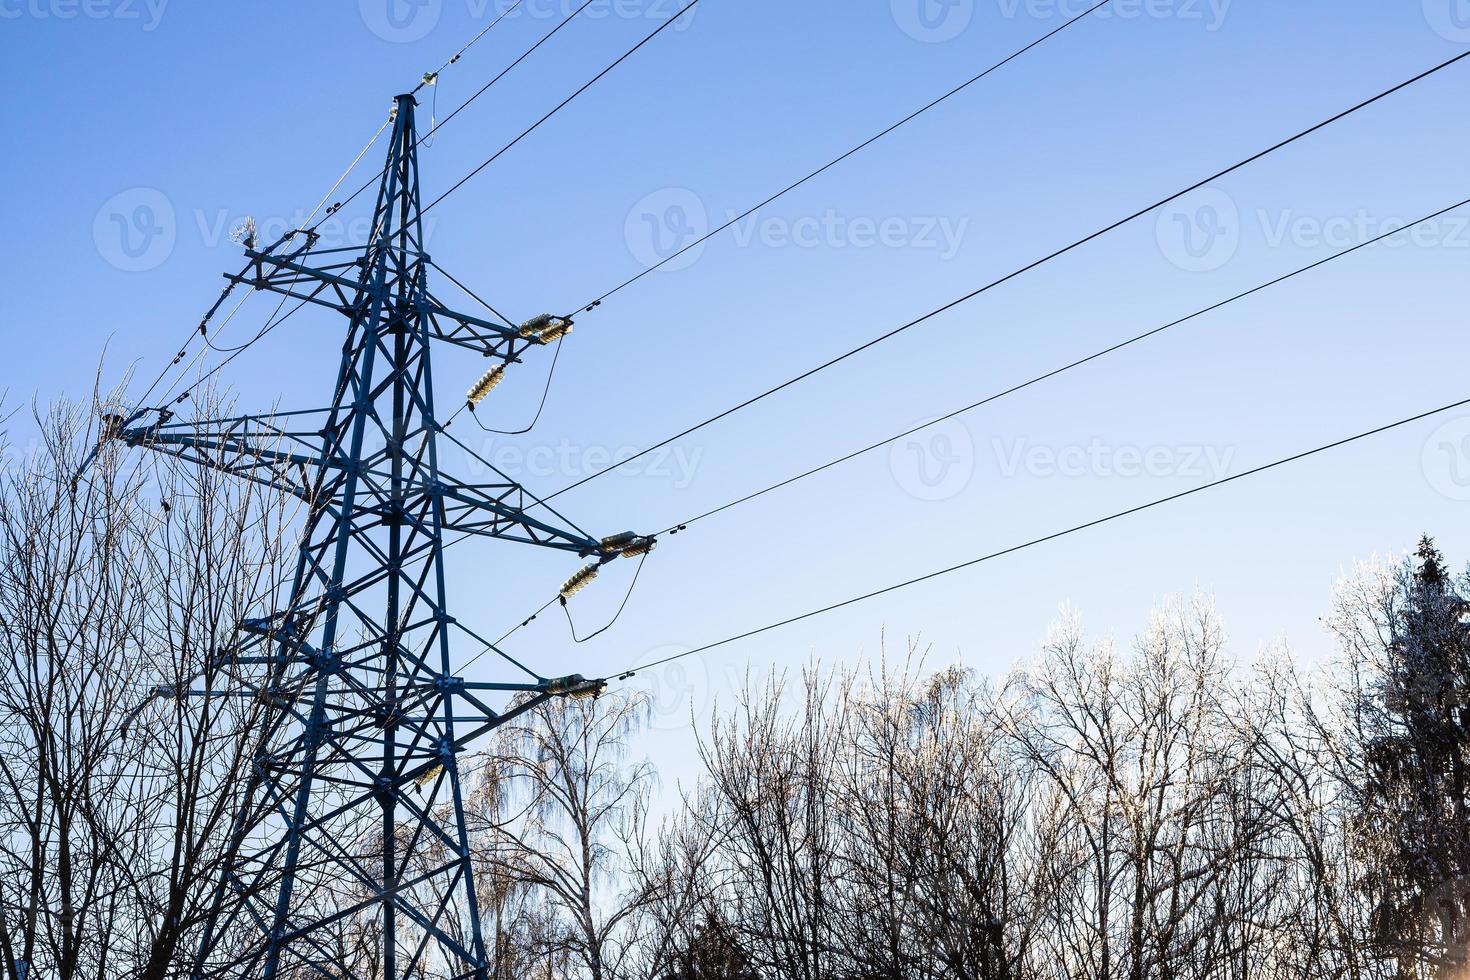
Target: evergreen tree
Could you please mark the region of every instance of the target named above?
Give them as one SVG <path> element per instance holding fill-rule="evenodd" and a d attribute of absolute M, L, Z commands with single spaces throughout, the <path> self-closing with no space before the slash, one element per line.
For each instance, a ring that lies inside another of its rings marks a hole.
<path fill-rule="evenodd" d="M 1459 977 L 1466 962 L 1470 933 L 1470 777 L 1470 619 L 1470 583 L 1452 578 L 1432 541 L 1425 536 L 1400 575 L 1396 605 L 1389 619 L 1381 673 L 1358 709 L 1366 733 L 1364 782 L 1359 798 L 1359 834 L 1367 871 L 1363 882 L 1376 900 L 1375 938 L 1385 954 L 1398 958 L 1401 976 Z"/>
<path fill-rule="evenodd" d="M 673 956 L 673 967 L 664 975 L 664 980 L 757 980 L 758 975 L 750 966 L 748 958 L 741 950 L 728 925 L 714 914 L 708 914 L 704 923 L 697 927 L 686 946 Z"/>

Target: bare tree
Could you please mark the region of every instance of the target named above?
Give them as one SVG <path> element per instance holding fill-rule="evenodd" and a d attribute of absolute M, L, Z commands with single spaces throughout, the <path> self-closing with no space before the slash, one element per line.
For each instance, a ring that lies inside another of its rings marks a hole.
<path fill-rule="evenodd" d="M 632 975 L 633 926 L 651 893 L 629 874 L 632 857 L 627 844 L 636 837 L 644 817 L 654 774 L 646 762 L 628 763 L 626 741 L 648 717 L 648 700 L 639 694 L 615 694 L 596 699 L 555 699 L 543 703 L 496 733 L 482 777 L 478 811 L 484 818 L 475 831 L 475 847 L 487 868 L 497 935 L 526 944 L 527 970 L 543 968 L 560 978 L 574 966 L 592 980 L 614 980 Z M 546 913 L 539 917 L 517 904 L 525 897 L 545 905 Z"/>
<path fill-rule="evenodd" d="M 760 690 L 746 689 L 736 714 L 718 722 L 702 746 L 709 780 L 689 802 L 667 862 L 669 893 L 683 897 L 687 926 L 675 947 L 688 952 L 701 943 L 717 942 L 723 960 L 754 976 L 821 978 L 1017 978 L 1031 940 L 1032 867 L 1038 852 L 1028 848 L 1029 779 L 1010 754 L 989 692 L 963 671 L 947 670 L 924 678 L 919 648 L 912 643 L 899 667 L 881 661 L 872 673 L 805 671 L 796 687 L 775 676 Z"/>
<path fill-rule="evenodd" d="M 1088 641 L 1074 617 L 1063 619 L 1041 653 L 995 687 L 963 669 L 928 670 L 919 644 L 864 671 L 811 669 L 750 684 L 699 740 L 704 776 L 673 812 L 656 820 L 651 765 L 626 757 L 649 703 L 631 693 L 542 703 L 497 732 L 475 762 L 468 799 L 480 919 L 497 980 L 1072 980 L 1458 980 L 1466 968 L 1470 905 L 1470 579 L 1451 577 L 1427 541 L 1413 563 L 1367 567 L 1343 583 L 1328 627 L 1342 652 L 1324 671 L 1308 671 L 1278 648 L 1244 671 L 1230 658 L 1215 610 L 1203 599 L 1167 604 L 1128 648 Z M 101 435 L 90 411 L 38 416 L 39 450 L 0 472 L 0 971 L 4 980 L 166 980 L 189 962 L 224 878 L 271 704 L 230 689 L 225 679 L 240 623 L 272 613 L 294 542 L 292 511 L 277 494 L 214 469 L 179 468 L 106 441 L 83 469 Z M 340 974 L 378 980 L 380 921 L 368 912 L 343 916 L 325 939 Z M 325 914 L 370 900 L 365 884 L 307 871 L 297 900 Z M 368 822 L 336 843 L 368 853 L 392 828 Z M 444 980 L 439 963 L 418 962 L 416 980 Z M 438 861 L 430 842 L 412 860 Z"/>
<path fill-rule="evenodd" d="M 1331 773 L 1306 753 L 1301 713 L 1287 710 L 1279 670 L 1242 673 L 1224 656 L 1224 635 L 1208 601 L 1196 600 L 1165 607 L 1125 655 L 1106 643 L 1088 646 L 1074 619 L 1061 624 L 1042 658 L 996 692 L 962 670 L 925 674 L 916 647 L 897 671 L 882 664 L 869 676 L 808 670 L 790 692 L 780 677 L 743 696 L 735 713 L 718 720 L 703 745 L 707 776 L 654 865 L 666 903 L 656 906 L 674 972 L 699 943 L 717 943 L 723 961 L 757 976 L 943 978 L 1107 977 L 1134 980 L 1335 975 L 1352 922 L 1316 896 L 1330 893 L 1350 904 L 1349 871 L 1330 865 L 1343 850 L 1342 821 L 1323 818 L 1324 793 L 1333 793 Z"/>
<path fill-rule="evenodd" d="M 797 692 L 801 706 L 789 716 L 783 709 L 784 684 L 774 676 L 762 692 L 747 689 L 734 716 L 718 724 L 700 746 L 709 784 L 689 818 L 694 825 L 690 832 L 719 842 L 702 869 L 708 880 L 703 901 L 729 923 L 733 942 L 759 974 L 815 980 L 840 976 L 845 954 L 837 945 L 842 904 L 842 866 L 836 818 L 838 749 L 847 735 L 844 691 L 813 671 L 805 672 Z"/>
<path fill-rule="evenodd" d="M 1208 603 L 1198 600 L 1166 607 L 1136 643 L 1132 657 L 1120 657 L 1109 642 L 1088 649 L 1075 618 L 1063 622 L 1036 668 L 1017 680 L 1028 696 L 1008 724 L 1018 750 L 1048 783 L 1063 812 L 1062 866 L 1054 867 L 1056 901 L 1050 912 L 1050 949 L 1069 975 L 1120 978 L 1211 976 L 1230 951 L 1220 944 L 1249 912 L 1235 901 L 1250 897 L 1231 876 L 1262 831 L 1250 795 L 1248 732 L 1235 723 L 1239 710 L 1218 621 Z"/>
<path fill-rule="evenodd" d="M 222 849 L 254 747 L 251 735 L 259 707 L 239 700 L 177 698 L 178 691 L 212 684 L 215 656 L 229 644 L 235 626 L 267 601 L 278 577 L 286 513 L 281 500 L 215 473 L 141 465 L 112 442 L 83 468 L 100 435 L 92 412 L 61 409 L 34 420 L 42 435 L 38 451 L 9 467 L 0 481 L 0 728 L 0 954 L 13 977 L 168 977 L 219 876 Z"/>
<path fill-rule="evenodd" d="M 79 458 L 81 427 L 77 414 L 59 414 L 43 420 L 40 449 L 8 469 L 0 496 L 0 597 L 4 651 L 0 658 L 0 917 L 0 948 L 8 976 L 103 977 L 110 962 L 124 957 L 110 919 L 126 913 L 118 899 L 124 868 L 108 851 L 135 836 L 128 808 L 113 805 L 114 791 L 132 795 L 115 743 L 127 705 L 130 635 L 142 618 L 137 596 L 145 589 L 135 560 L 141 516 L 133 505 L 138 481 L 119 473 L 112 459 L 99 468 L 101 478 L 73 488 L 70 477 Z"/>
<path fill-rule="evenodd" d="M 904 664 L 893 670 L 885 660 L 848 697 L 853 728 L 843 752 L 838 793 L 844 874 L 850 891 L 844 911 L 852 936 L 850 973 L 856 976 L 973 978 L 983 980 L 1013 976 L 1027 943 L 1028 904 L 1027 857 L 1017 848 L 1026 824 L 1029 782 L 1008 751 L 989 692 L 964 671 L 949 669 L 923 679 L 918 645 L 911 643 Z"/>

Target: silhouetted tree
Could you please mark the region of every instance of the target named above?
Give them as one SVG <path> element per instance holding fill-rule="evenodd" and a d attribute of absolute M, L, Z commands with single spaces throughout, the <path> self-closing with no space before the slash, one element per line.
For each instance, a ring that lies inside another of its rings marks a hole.
<path fill-rule="evenodd" d="M 1360 710 L 1368 737 L 1363 744 L 1363 782 L 1356 790 L 1361 816 L 1358 836 L 1365 866 L 1363 883 L 1374 901 L 1374 939 L 1389 954 L 1399 957 L 1405 970 L 1425 964 L 1434 976 L 1459 976 L 1467 961 L 1467 940 L 1470 930 L 1470 780 L 1465 768 L 1470 755 L 1470 607 L 1467 583 L 1448 574 L 1442 556 L 1427 537 L 1420 541 L 1414 561 L 1406 563 L 1398 578 L 1397 599 L 1386 618 L 1387 633 L 1380 670 L 1363 692 Z"/>
<path fill-rule="evenodd" d="M 671 965 L 663 975 L 662 980 L 757 980 L 758 976 L 751 967 L 749 959 L 739 947 L 728 924 L 713 912 L 707 913 L 702 923 L 693 930 L 686 945 L 671 954 Z"/>
<path fill-rule="evenodd" d="M 192 953 L 228 852 L 226 842 L 257 747 L 262 705 L 254 699 L 175 697 L 177 691 L 223 687 L 216 652 L 231 643 L 240 620 L 266 611 L 291 542 L 282 528 L 290 512 L 281 496 L 211 470 L 163 464 L 143 468 L 115 442 L 99 446 L 98 413 L 64 406 L 33 419 L 41 440 L 36 451 L 0 469 L 0 976 L 8 980 L 157 980 L 178 975 L 178 964 Z"/>

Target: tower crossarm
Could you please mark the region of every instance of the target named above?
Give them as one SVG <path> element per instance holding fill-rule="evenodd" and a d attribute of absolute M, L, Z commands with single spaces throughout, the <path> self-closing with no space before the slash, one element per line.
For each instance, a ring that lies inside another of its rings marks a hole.
<path fill-rule="evenodd" d="M 586 555 L 599 554 L 602 549 L 601 541 L 578 530 L 570 530 L 557 524 L 530 516 L 527 511 L 540 502 L 517 484 L 467 484 L 451 479 L 441 479 L 440 492 L 445 502 L 445 529 L 462 533 L 511 539 Z"/>
<path fill-rule="evenodd" d="M 436 500 L 443 504 L 439 526 L 444 532 L 506 539 L 584 555 L 600 554 L 602 543 L 548 507 L 546 520 L 528 513 L 541 502 L 525 488 L 496 472 L 499 482 L 468 483 L 440 473 L 437 479 L 421 469 L 404 470 L 400 457 L 396 475 L 394 452 L 386 448 L 358 461 L 333 447 L 339 445 L 322 431 L 301 428 L 301 419 L 322 413 L 305 413 L 271 416 L 245 416 L 200 422 L 162 422 L 120 429 L 116 435 L 128 443 L 164 453 L 284 491 L 305 502 L 338 511 L 349 506 L 353 525 L 428 523 Z M 349 471 L 359 482 L 349 504 L 339 493 Z"/>
<path fill-rule="evenodd" d="M 248 265 L 241 273 L 224 275 L 231 283 L 274 292 L 293 298 L 334 309 L 349 315 L 374 295 L 373 286 L 360 280 L 361 267 L 355 254 L 352 258 L 345 255 L 317 267 L 294 261 L 301 251 L 288 256 L 278 256 L 248 248 L 245 253 Z M 324 252 L 319 258 L 329 259 Z"/>
<path fill-rule="evenodd" d="M 247 248 L 248 265 L 242 273 L 225 275 L 230 282 L 280 294 L 286 297 L 332 309 L 350 317 L 359 316 L 377 299 L 391 302 L 391 297 L 379 294 L 384 288 L 362 280 L 362 256 L 357 252 L 338 254 L 341 250 L 316 253 L 298 252 L 280 256 Z M 536 338 L 526 336 L 519 327 L 451 309 L 426 291 L 419 299 L 415 309 L 398 311 L 403 315 L 417 314 L 428 318 L 430 338 L 508 362 L 517 362 L 527 349 L 543 345 Z M 415 254 L 406 258 L 427 263 L 427 257 Z M 321 264 L 307 264 L 305 257 L 319 258 Z"/>
<path fill-rule="evenodd" d="M 313 499 L 313 474 L 324 462 L 321 433 L 296 430 L 289 416 L 247 416 L 196 422 L 171 422 L 169 414 L 163 414 L 157 422 L 143 425 L 120 426 L 111 434 L 130 445 L 153 450 L 262 484 L 305 501 Z"/>

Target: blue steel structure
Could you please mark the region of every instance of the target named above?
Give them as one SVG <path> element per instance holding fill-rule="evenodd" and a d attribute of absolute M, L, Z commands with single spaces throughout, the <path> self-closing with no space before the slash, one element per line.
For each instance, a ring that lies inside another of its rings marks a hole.
<path fill-rule="evenodd" d="M 269 485 L 303 499 L 307 515 L 294 579 L 277 614 L 241 625 L 238 643 L 217 658 L 236 695 L 260 698 L 267 722 L 245 801 L 231 832 L 226 872 L 216 888 L 191 978 L 343 977 L 346 967 L 331 936 L 351 922 L 382 929 L 373 977 L 489 978 L 467 822 L 460 755 L 473 740 L 551 697 L 595 694 L 603 685 L 580 677 L 544 679 L 501 652 L 525 677 L 513 683 L 471 683 L 453 675 L 450 658 L 455 636 L 486 642 L 448 613 L 442 551 L 449 533 L 507 538 L 608 562 L 629 548 L 629 535 L 592 538 L 507 477 L 491 483 L 464 483 L 441 470 L 441 447 L 479 458 L 445 431 L 434 404 L 430 351 L 438 342 L 466 348 L 502 364 L 545 346 L 537 331 L 451 311 L 430 294 L 422 234 L 413 96 L 398 96 L 392 139 L 377 198 L 372 237 L 364 249 L 316 249 L 315 235 L 258 250 L 247 241 L 248 268 L 233 282 L 336 310 L 350 322 L 331 404 L 327 409 L 185 423 L 162 411 L 150 424 L 115 422 L 114 437 Z M 486 703 L 511 696 L 510 708 Z"/>

